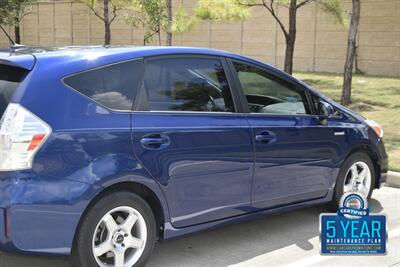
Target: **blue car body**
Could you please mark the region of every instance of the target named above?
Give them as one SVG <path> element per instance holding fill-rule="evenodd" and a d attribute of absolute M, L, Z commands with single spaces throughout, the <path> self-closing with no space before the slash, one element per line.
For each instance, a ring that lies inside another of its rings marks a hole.
<path fill-rule="evenodd" d="M 16 91 L 11 102 L 20 104 L 47 123 L 52 129 L 52 133 L 36 155 L 31 169 L 0 173 L 0 246 L 1 250 L 62 255 L 70 254 L 77 228 L 85 212 L 101 193 L 114 188 L 138 188 L 146 192 L 153 203 L 160 230 L 160 239 L 167 239 L 260 215 L 331 201 L 336 179 L 341 165 L 348 155 L 355 151 L 362 150 L 370 154 L 374 161 L 378 188 L 384 180 L 387 169 L 387 157 L 382 141 L 359 115 L 335 103 L 304 83 L 270 66 L 239 55 L 209 49 L 138 47 L 63 49 L 47 52 L 1 54 L 0 63 L 25 69 L 29 72 Z M 342 113 L 342 117 L 329 119 L 328 125 L 322 125 L 317 114 L 293 116 L 252 114 L 239 107 L 236 113 L 148 112 L 140 110 L 140 103 L 136 103 L 130 112 L 109 109 L 71 89 L 62 81 L 65 77 L 99 67 L 128 60 L 164 57 L 204 56 L 219 58 L 226 64 L 234 60 L 256 65 L 330 103 Z M 140 140 L 153 134 L 169 139 L 166 149 L 146 149 Z M 272 144 L 262 144 L 255 141 L 257 134 L 272 130 L 276 136 Z M 335 136 L 335 132 L 342 132 L 343 135 Z"/>

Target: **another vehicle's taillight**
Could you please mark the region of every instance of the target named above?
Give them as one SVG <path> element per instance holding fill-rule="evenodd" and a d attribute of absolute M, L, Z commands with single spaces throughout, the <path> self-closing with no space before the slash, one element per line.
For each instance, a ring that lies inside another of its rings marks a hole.
<path fill-rule="evenodd" d="M 0 121 L 0 171 L 9 171 L 29 169 L 32 168 L 32 163 L 36 153 L 51 133 L 51 128 L 43 121 L 21 105 L 10 102 Z"/>

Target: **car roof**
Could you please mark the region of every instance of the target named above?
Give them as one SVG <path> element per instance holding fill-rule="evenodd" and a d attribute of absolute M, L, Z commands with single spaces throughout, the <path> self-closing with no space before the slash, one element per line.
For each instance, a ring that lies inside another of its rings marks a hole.
<path fill-rule="evenodd" d="M 39 72 L 44 70 L 48 78 L 53 74 L 58 79 L 65 77 L 72 74 L 115 63 L 146 57 L 168 55 L 197 55 L 226 57 L 240 60 L 262 66 L 271 70 L 278 74 L 283 78 L 297 82 L 302 84 L 316 94 L 324 98 L 327 98 L 305 83 L 290 75 L 270 65 L 251 58 L 234 53 L 215 49 L 195 47 L 161 46 L 66 46 L 64 47 L 21 47 L 14 51 L 6 50 L 0 50 L 0 64 L 21 67 L 28 70 L 32 70 L 35 65 L 40 65 Z"/>
<path fill-rule="evenodd" d="M 206 48 L 184 47 L 143 46 L 70 46 L 66 47 L 38 48 L 25 47 L 20 48 L 13 52 L 4 52 L 0 53 L 0 61 L 6 62 L 28 69 L 32 69 L 35 64 L 41 68 L 45 65 L 48 71 L 51 65 L 52 72 L 57 72 L 61 75 L 66 75 L 106 65 L 134 59 L 139 58 L 155 56 L 172 55 L 193 55 L 216 56 L 235 58 L 255 63 L 262 64 L 261 62 L 233 53 L 219 50 Z"/>
<path fill-rule="evenodd" d="M 224 51 L 206 48 L 184 47 L 146 46 L 69 46 L 65 47 L 37 48 L 32 48 L 28 47 L 19 49 L 13 54 L 16 55 L 27 54 L 34 55 L 37 59 L 50 57 L 53 58 L 73 57 L 80 58 L 87 58 L 91 59 L 98 58 L 107 58 L 111 59 L 114 57 L 126 57 L 126 59 L 141 57 L 174 54 L 199 54 L 206 55 L 240 57 L 240 55 Z"/>
<path fill-rule="evenodd" d="M 76 73 L 111 64 L 144 57 L 171 55 L 198 55 L 228 57 L 234 59 L 242 60 L 246 62 L 264 66 L 279 74 L 287 79 L 296 80 L 295 78 L 268 64 L 234 53 L 215 49 L 194 47 L 162 46 L 68 46 L 64 47 L 22 47 L 13 52 L 7 51 L 0 51 L 0 64 L 6 64 L 13 65 L 32 70 L 35 64 L 40 65 L 39 69 L 46 71 L 46 74 L 53 74 L 61 78 Z"/>

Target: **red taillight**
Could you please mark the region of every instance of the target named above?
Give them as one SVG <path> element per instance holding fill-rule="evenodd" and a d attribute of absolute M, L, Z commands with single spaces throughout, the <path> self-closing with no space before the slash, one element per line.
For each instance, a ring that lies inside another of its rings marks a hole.
<path fill-rule="evenodd" d="M 45 134 L 38 134 L 34 135 L 30 144 L 27 150 L 28 151 L 32 151 L 36 149 L 41 143 L 46 136 Z"/>
<path fill-rule="evenodd" d="M 52 131 L 50 127 L 42 120 L 20 104 L 10 103 L 7 107 L 0 121 L 0 171 L 10 171 L 31 169 L 35 155 L 43 144 Z"/>

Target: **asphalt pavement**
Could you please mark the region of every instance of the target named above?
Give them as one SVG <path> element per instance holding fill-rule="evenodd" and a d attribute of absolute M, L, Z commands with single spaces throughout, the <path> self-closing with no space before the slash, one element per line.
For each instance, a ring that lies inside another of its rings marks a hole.
<path fill-rule="evenodd" d="M 320 213 L 327 212 L 327 208 L 323 206 L 308 208 L 271 216 L 261 219 L 229 226 L 215 230 L 203 232 L 178 239 L 157 244 L 154 252 L 146 267 L 184 267 L 188 266 L 201 267 L 223 267 L 227 266 L 244 267 L 273 266 L 296 267 L 321 266 L 370 266 L 376 267 L 381 266 L 400 267 L 400 189 L 385 187 L 375 191 L 369 204 L 373 212 L 379 212 L 387 215 L 389 235 L 388 252 L 387 256 L 319 256 L 318 218 Z M 69 267 L 67 259 L 57 258 L 32 257 L 0 253 L 0 267 Z"/>

